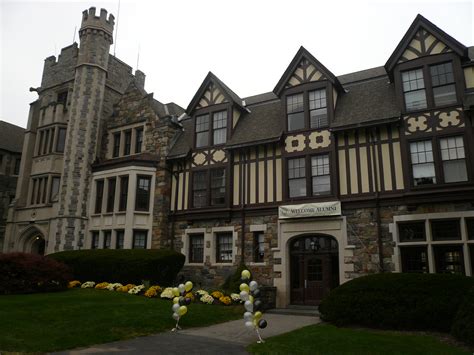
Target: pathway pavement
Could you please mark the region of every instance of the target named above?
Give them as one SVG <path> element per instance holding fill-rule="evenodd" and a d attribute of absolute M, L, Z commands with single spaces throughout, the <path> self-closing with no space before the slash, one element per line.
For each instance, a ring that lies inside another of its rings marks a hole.
<path fill-rule="evenodd" d="M 228 355 L 241 354 L 248 354 L 245 350 L 246 346 L 257 341 L 255 331 L 246 329 L 242 320 L 236 320 L 207 327 L 186 329 L 175 333 L 169 332 L 110 343 L 98 345 L 87 348 L 55 353 L 59 355 L 106 354 L 114 353 L 127 354 L 207 354 L 224 354 Z M 288 332 L 302 327 L 320 322 L 318 317 L 273 314 L 263 314 L 268 323 L 268 327 L 260 331 L 263 339 Z"/>

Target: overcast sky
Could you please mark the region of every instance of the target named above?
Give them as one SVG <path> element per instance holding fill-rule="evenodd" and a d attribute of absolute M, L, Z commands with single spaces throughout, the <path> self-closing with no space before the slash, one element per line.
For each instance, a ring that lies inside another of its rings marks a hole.
<path fill-rule="evenodd" d="M 27 90 L 40 85 L 44 59 L 51 55 L 57 55 L 62 47 L 70 45 L 80 25 L 82 11 L 92 6 L 102 7 L 114 14 L 118 23 L 118 37 L 115 48 L 117 57 L 136 69 L 138 51 L 140 47 L 139 67 L 147 76 L 145 88 L 157 99 L 165 103 L 172 101 L 186 108 L 208 71 L 212 71 L 241 97 L 272 91 L 301 44 L 336 75 L 367 69 L 384 64 L 418 13 L 420 13 L 466 46 L 474 45 L 474 4 L 473 0 L 449 1 L 373 1 L 362 0 L 342 1 L 258 0 L 130 1 L 122 0 L 118 17 L 118 0 L 105 2 L 85 1 L 58 1 L 54 2 L 34 1 L 0 1 L 1 65 L 0 119 L 25 127 L 27 123 L 29 105 L 38 95 Z"/>

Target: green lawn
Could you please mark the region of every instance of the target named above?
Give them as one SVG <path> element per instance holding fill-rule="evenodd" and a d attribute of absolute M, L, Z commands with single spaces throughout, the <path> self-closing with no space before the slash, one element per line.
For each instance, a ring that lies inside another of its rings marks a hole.
<path fill-rule="evenodd" d="M 449 345 L 429 335 L 415 335 L 386 331 L 376 331 L 342 328 L 338 328 L 331 325 L 313 325 L 278 336 L 267 339 L 265 344 L 253 344 L 246 349 L 255 354 L 295 354 L 330 355 L 334 354 L 387 355 L 397 354 L 404 355 L 417 354 L 442 355 L 473 354 L 471 352 Z"/>
<path fill-rule="evenodd" d="M 35 351 L 42 352 L 66 349 L 108 342 L 171 330 L 176 322 L 172 319 L 171 300 L 153 299 L 104 290 L 82 289 L 75 289 L 57 293 L 0 296 L 0 351 Z M 240 318 L 243 312 L 242 306 L 215 306 L 193 303 L 188 308 L 188 313 L 179 322 L 183 328 L 202 326 Z"/>

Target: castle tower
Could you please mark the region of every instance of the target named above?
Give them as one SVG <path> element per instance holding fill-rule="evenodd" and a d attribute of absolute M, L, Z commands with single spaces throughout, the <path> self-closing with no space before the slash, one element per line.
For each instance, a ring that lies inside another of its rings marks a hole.
<path fill-rule="evenodd" d="M 106 9 L 101 9 L 99 18 L 97 17 L 95 6 L 83 12 L 82 23 L 79 31 L 80 41 L 80 46 L 75 73 L 75 78 L 64 155 L 64 165 L 61 186 L 58 227 L 56 233 L 55 250 L 79 249 L 83 247 L 85 231 L 87 227 L 87 210 L 91 181 L 91 165 L 97 157 L 98 136 L 108 67 L 110 45 L 113 43 L 112 37 L 114 25 L 114 17 L 111 13 L 108 17 Z"/>

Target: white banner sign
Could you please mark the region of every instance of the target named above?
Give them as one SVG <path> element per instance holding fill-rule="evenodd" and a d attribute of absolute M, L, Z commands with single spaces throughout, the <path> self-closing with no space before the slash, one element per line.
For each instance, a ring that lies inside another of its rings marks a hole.
<path fill-rule="evenodd" d="M 340 201 L 330 201 L 332 202 L 312 203 L 294 205 L 279 206 L 279 219 L 298 218 L 311 217 L 330 216 L 341 215 L 341 205 Z"/>

